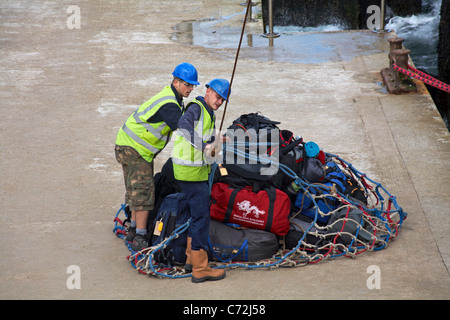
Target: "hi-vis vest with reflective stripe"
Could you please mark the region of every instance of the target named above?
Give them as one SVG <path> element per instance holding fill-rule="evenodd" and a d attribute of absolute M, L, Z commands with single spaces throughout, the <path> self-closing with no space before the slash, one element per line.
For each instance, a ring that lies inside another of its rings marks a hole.
<path fill-rule="evenodd" d="M 155 123 L 148 123 L 147 120 L 152 116 L 166 103 L 174 103 L 179 106 L 183 113 L 183 107 L 179 104 L 171 86 L 166 86 L 164 89 L 149 100 L 141 105 L 127 120 L 123 126 L 118 132 L 116 140 L 116 145 L 125 146 L 129 146 L 133 148 L 146 160 L 152 162 L 154 158 L 167 144 L 171 137 L 172 131 L 168 125 L 163 121 Z"/>
<path fill-rule="evenodd" d="M 191 138 L 188 132 L 179 128 L 172 154 L 172 159 L 175 179 L 183 181 L 203 181 L 208 180 L 208 176 L 210 171 L 210 166 L 205 161 L 203 151 L 196 148 L 190 143 Z M 214 131 L 215 123 L 215 116 L 211 117 L 206 107 L 201 101 L 195 99 L 189 103 L 187 107 L 193 103 L 199 104 L 201 112 L 200 118 L 196 124 L 194 130 L 204 143 L 209 141 Z M 201 145 L 200 141 L 197 145 Z"/>

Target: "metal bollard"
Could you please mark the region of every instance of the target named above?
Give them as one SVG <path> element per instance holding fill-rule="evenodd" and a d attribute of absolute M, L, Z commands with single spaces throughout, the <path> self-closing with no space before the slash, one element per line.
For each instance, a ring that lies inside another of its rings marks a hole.
<path fill-rule="evenodd" d="M 403 38 L 393 37 L 391 38 L 389 38 L 388 41 L 390 44 L 390 51 L 388 55 L 389 61 L 389 69 L 390 67 L 393 71 L 393 51 L 396 50 L 404 48 L 402 44 L 404 40 Z"/>
<path fill-rule="evenodd" d="M 255 22 L 259 21 L 257 19 L 253 19 L 252 16 L 252 6 L 255 6 L 256 4 L 252 2 L 248 8 L 249 8 L 247 16 L 247 18 L 246 22 Z M 243 3 L 240 4 L 244 6 L 248 7 L 247 6 L 249 1 L 251 1 L 252 0 L 247 0 L 247 2 Z M 242 22 L 245 20 L 243 19 L 241 22 Z"/>
<path fill-rule="evenodd" d="M 248 4 L 249 3 L 247 2 L 251 0 L 248 0 L 245 2 L 240 3 L 241 6 L 245 6 L 245 8 Z M 253 2 L 252 1 L 251 6 L 255 6 L 258 4 Z"/>
<path fill-rule="evenodd" d="M 402 68 L 407 69 L 408 67 L 409 53 L 410 55 L 411 50 L 405 49 L 395 49 L 397 50 L 393 50 L 393 59 L 395 64 Z"/>
<path fill-rule="evenodd" d="M 269 13 L 269 18 L 268 16 L 269 22 L 269 33 L 267 33 L 261 36 L 271 39 L 269 38 L 275 38 L 281 36 L 278 34 L 273 32 L 273 11 L 272 0 L 270 0 L 268 1 Z"/>
<path fill-rule="evenodd" d="M 404 69 L 408 69 L 408 65 L 409 55 L 411 51 L 403 48 L 402 43 L 405 40 L 401 38 L 391 38 L 387 40 L 390 44 L 389 61 L 389 67 L 385 69 L 381 70 L 383 81 L 386 86 L 389 93 L 396 94 L 401 94 L 418 91 L 413 81 L 407 76 L 400 72 L 395 71 L 392 64 L 395 64 Z"/>

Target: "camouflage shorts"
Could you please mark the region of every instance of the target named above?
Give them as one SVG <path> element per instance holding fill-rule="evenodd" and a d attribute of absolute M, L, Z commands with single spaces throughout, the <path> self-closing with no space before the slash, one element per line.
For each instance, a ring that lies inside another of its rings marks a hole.
<path fill-rule="evenodd" d="M 153 210 L 155 198 L 154 191 L 153 168 L 153 162 L 149 162 L 142 158 L 139 153 L 130 147 L 124 146 L 115 146 L 115 155 L 118 162 L 122 165 L 126 191 L 125 198 L 125 202 L 129 205 L 131 210 L 136 211 L 142 211 Z"/>

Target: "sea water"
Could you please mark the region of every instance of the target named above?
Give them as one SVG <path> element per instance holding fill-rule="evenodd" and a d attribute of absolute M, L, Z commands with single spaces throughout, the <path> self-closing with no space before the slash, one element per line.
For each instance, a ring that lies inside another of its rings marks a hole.
<path fill-rule="evenodd" d="M 439 34 L 440 12 L 442 0 L 422 0 L 422 11 L 420 14 L 402 17 L 393 15 L 392 11 L 388 6 L 386 12 L 389 20 L 384 29 L 394 30 L 398 37 L 405 39 L 403 46 L 411 51 L 410 55 L 416 67 L 427 73 L 434 75 L 438 75 L 438 50 Z M 325 25 L 317 27 L 304 27 L 290 26 L 286 27 L 274 26 L 274 32 L 288 34 L 294 32 L 315 32 L 338 31 L 347 29 L 344 25 L 334 24 L 336 25 Z"/>
<path fill-rule="evenodd" d="M 438 75 L 438 52 L 440 12 L 442 0 L 422 0 L 422 11 L 420 14 L 402 17 L 393 15 L 392 11 L 388 6 L 386 10 L 388 21 L 385 28 L 396 32 L 397 36 L 404 39 L 403 46 L 411 51 L 410 55 L 416 67 L 430 74 L 434 75 Z M 282 34 L 289 34 L 293 32 L 321 32 L 346 30 L 346 26 L 338 24 L 333 25 L 324 25 L 317 27 L 281 26 L 274 26 L 274 32 Z"/>
<path fill-rule="evenodd" d="M 439 38 L 440 11 L 442 0 L 422 0 L 422 13 L 415 15 L 403 17 L 395 16 L 391 17 L 386 25 L 386 29 L 391 29 L 395 31 L 398 37 L 405 39 L 403 46 L 411 51 L 410 55 L 416 67 L 430 74 L 434 75 L 438 75 L 437 63 L 438 65 L 438 54 L 437 50 Z"/>

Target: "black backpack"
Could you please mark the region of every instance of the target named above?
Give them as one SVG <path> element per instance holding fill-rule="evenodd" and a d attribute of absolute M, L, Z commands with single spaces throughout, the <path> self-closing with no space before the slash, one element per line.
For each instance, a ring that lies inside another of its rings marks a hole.
<path fill-rule="evenodd" d="M 277 151 L 280 159 L 277 159 L 280 163 L 296 165 L 290 158 L 292 155 L 292 150 L 301 143 L 301 140 L 294 140 L 292 132 L 285 130 L 280 130 L 277 125 L 281 122 L 273 121 L 257 113 L 251 113 L 242 115 L 233 122 L 224 135 L 231 142 L 224 144 L 223 153 L 223 160 L 222 167 L 227 169 L 229 178 L 241 180 L 241 182 L 251 186 L 256 190 L 262 189 L 268 186 L 273 186 L 279 189 L 284 185 L 289 184 L 291 179 L 287 179 L 281 171 L 271 163 L 266 164 L 258 158 L 262 155 L 270 155 Z M 231 146 L 233 150 L 226 150 Z M 231 181 L 219 180 L 228 183 Z"/>
<path fill-rule="evenodd" d="M 165 248 L 162 248 L 154 253 L 154 259 L 159 263 L 168 266 L 183 266 L 187 258 L 185 252 L 187 244 L 187 225 L 190 215 L 188 202 L 186 196 L 182 193 L 176 193 L 166 196 L 161 204 L 158 214 L 153 224 L 151 244 L 152 246 L 156 246 L 160 244 L 165 240 L 172 236 L 174 231 L 179 230 L 178 237 L 171 240 Z"/>
<path fill-rule="evenodd" d="M 174 177 L 173 166 L 171 157 L 169 158 L 163 166 L 160 172 L 156 173 L 154 177 L 155 193 L 155 200 L 154 209 L 150 211 L 148 216 L 147 229 L 149 233 L 153 232 L 153 225 L 159 210 L 164 199 L 169 195 L 174 193 L 178 193 L 182 192 L 181 188 L 178 183 Z"/>

